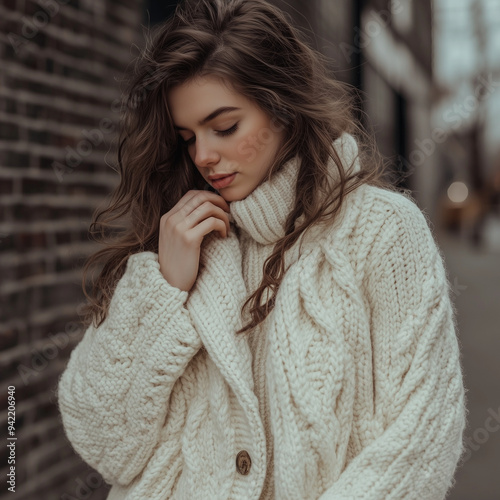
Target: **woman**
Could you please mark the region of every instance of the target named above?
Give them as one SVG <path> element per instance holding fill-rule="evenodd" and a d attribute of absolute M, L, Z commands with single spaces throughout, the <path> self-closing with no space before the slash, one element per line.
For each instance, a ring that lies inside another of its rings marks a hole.
<path fill-rule="evenodd" d="M 108 208 L 95 217 L 94 226 L 103 214 L 102 229 L 119 216 L 128 222 L 122 234 L 103 236 L 109 245 L 90 258 L 85 268 L 100 261 L 103 265 L 88 302 L 85 335 L 73 351 L 58 385 L 58 398 L 65 431 L 75 450 L 113 486 L 108 499 L 323 499 L 443 499 L 448 492 L 461 452 L 465 422 L 464 390 L 449 285 L 441 255 L 425 217 L 407 193 L 397 191 L 382 175 L 383 162 L 353 117 L 353 104 L 346 87 L 327 75 L 325 60 L 307 45 L 283 13 L 263 0 L 227 1 L 185 1 L 159 29 L 143 53 L 127 89 L 119 151 L 121 181 Z"/>

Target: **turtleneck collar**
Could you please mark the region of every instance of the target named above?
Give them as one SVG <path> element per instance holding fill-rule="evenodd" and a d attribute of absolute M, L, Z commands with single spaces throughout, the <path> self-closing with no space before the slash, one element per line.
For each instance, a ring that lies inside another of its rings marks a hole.
<path fill-rule="evenodd" d="M 251 193 L 244 199 L 230 202 L 230 215 L 229 220 L 259 243 L 265 245 L 272 244 L 285 235 L 285 224 L 288 214 L 292 211 L 295 200 L 295 189 L 300 163 L 299 156 L 295 156 L 285 164 L 283 168 L 270 179 L 263 182 Z M 341 159 L 345 169 L 349 168 L 356 158 L 352 172 L 359 170 L 360 164 L 357 158 L 358 148 L 354 136 L 345 133 L 332 143 Z M 334 179 L 339 175 L 333 159 L 329 158 L 328 166 L 330 174 Z M 345 173 L 351 173 L 351 169 Z"/>

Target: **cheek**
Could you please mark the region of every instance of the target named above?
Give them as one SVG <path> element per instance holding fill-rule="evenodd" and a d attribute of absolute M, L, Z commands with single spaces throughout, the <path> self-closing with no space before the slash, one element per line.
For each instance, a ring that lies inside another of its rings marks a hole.
<path fill-rule="evenodd" d="M 245 168 L 251 167 L 255 162 L 259 162 L 262 158 L 268 155 L 268 150 L 271 149 L 269 141 L 269 134 L 261 128 L 255 128 L 247 132 L 242 136 L 238 137 L 234 151 L 236 160 Z"/>

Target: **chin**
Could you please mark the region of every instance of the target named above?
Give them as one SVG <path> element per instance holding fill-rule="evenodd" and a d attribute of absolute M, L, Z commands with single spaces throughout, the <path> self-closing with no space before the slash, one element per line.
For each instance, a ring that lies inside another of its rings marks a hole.
<path fill-rule="evenodd" d="M 247 193 L 241 194 L 235 194 L 231 195 L 229 194 L 225 195 L 221 195 L 224 197 L 225 201 L 229 203 L 232 201 L 239 201 L 243 200 L 251 194 L 251 192 Z"/>

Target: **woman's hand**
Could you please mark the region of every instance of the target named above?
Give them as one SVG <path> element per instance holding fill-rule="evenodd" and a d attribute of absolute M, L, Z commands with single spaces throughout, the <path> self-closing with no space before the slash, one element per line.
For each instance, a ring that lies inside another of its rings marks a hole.
<path fill-rule="evenodd" d="M 218 231 L 223 237 L 227 237 L 230 226 L 228 214 L 229 206 L 223 197 L 210 191 L 189 190 L 171 210 L 162 215 L 160 221 L 158 254 L 161 273 L 170 284 L 182 290 L 189 292 L 196 280 L 198 274 L 201 244 L 205 235 L 213 231 Z"/>

